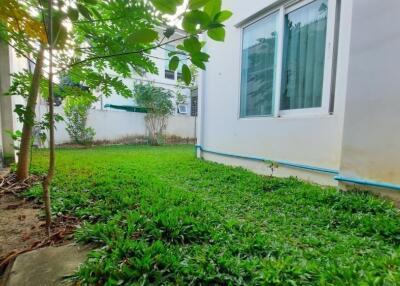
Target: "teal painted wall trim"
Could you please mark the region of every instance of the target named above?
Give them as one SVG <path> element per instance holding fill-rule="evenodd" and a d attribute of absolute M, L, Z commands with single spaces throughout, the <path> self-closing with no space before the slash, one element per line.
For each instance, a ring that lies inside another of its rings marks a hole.
<path fill-rule="evenodd" d="M 400 191 L 400 185 L 393 184 L 389 183 L 380 182 L 368 180 L 355 178 L 346 177 L 344 176 L 339 175 L 335 177 L 335 180 L 342 182 L 353 183 L 361 185 L 376 187 L 382 188 L 395 190 Z"/>
<path fill-rule="evenodd" d="M 339 171 L 331 169 L 318 167 L 302 164 L 287 161 L 279 160 L 274 160 L 267 158 L 252 156 L 247 156 L 230 153 L 209 150 L 200 145 L 196 145 L 196 148 L 204 152 L 217 155 L 228 157 L 250 160 L 263 162 L 270 161 L 277 163 L 277 164 L 292 168 L 293 168 L 312 171 L 317 172 L 334 175 L 338 175 Z"/>

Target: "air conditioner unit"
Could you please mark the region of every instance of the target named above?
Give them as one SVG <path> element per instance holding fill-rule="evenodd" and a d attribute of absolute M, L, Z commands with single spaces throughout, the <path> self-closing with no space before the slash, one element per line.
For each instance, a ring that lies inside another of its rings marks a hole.
<path fill-rule="evenodd" d="M 188 105 L 186 104 L 179 104 L 178 107 L 178 113 L 181 114 L 188 114 Z"/>

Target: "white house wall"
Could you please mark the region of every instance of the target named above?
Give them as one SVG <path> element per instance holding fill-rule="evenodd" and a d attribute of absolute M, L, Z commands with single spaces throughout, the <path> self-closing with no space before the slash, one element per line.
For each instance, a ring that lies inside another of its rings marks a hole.
<path fill-rule="evenodd" d="M 22 71 L 28 68 L 28 64 L 26 59 L 21 57 L 17 57 L 15 50 L 11 48 L 4 42 L 0 42 L 0 115 L 0 153 L 3 152 L 8 156 L 16 152 L 13 147 L 14 143 L 10 135 L 7 133 L 22 129 L 22 124 L 18 121 L 14 111 L 13 113 L 16 104 L 24 104 L 24 99 L 19 96 L 4 96 L 3 94 L 8 91 L 12 80 L 10 77 L 11 74 Z"/>
<path fill-rule="evenodd" d="M 344 126 L 343 149 L 341 167 L 342 175 L 352 178 L 356 178 L 400 185 L 400 73 L 399 69 L 400 61 L 399 53 L 400 49 L 400 0 L 354 0 L 354 15 L 353 19 L 349 75 Z"/>
<path fill-rule="evenodd" d="M 349 49 L 352 0 L 342 1 L 340 33 L 337 63 L 338 61 L 335 103 L 335 109 L 333 115 L 326 114 L 312 115 L 296 115 L 279 117 L 239 118 L 240 84 L 241 28 L 236 25 L 272 5 L 283 1 L 252 0 L 250 6 L 249 2 L 238 0 L 224 1 L 225 9 L 233 11 L 233 16 L 226 25 L 226 38 L 225 43 L 207 42 L 207 52 L 212 56 L 206 71 L 203 75 L 202 90 L 203 101 L 202 106 L 201 138 L 199 144 L 205 149 L 226 153 L 260 157 L 275 160 L 283 160 L 313 166 L 338 170 L 340 165 L 347 71 Z M 333 175 L 326 176 L 318 173 L 298 171 L 292 168 L 288 169 L 282 166 L 275 174 L 284 176 L 292 175 L 326 184 L 334 184 Z M 223 162 L 227 164 L 236 164 L 237 160 L 230 157 L 213 155 L 204 153 L 206 158 Z M 249 163 L 242 160 L 241 165 L 260 172 L 269 170 L 264 163 Z"/>
<path fill-rule="evenodd" d="M 2 166 L 3 158 L 3 154 L 5 151 L 3 146 L 5 142 L 3 140 L 6 135 L 4 132 L 5 127 L 3 125 L 4 118 L 6 115 L 7 111 L 5 110 L 5 106 L 4 102 L 6 98 L 1 95 L 6 92 L 9 87 L 9 54 L 7 44 L 0 40 L 0 169 Z"/>

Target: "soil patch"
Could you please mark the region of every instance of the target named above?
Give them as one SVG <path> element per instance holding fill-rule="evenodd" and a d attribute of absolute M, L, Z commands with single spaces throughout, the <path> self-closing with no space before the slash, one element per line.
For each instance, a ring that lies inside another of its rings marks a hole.
<path fill-rule="evenodd" d="M 36 205 L 12 194 L 7 194 L 0 197 L 0 259 L 15 249 L 22 249 L 28 247 L 43 236 L 41 225 L 44 222 L 39 219 L 40 211 Z"/>
<path fill-rule="evenodd" d="M 41 205 L 39 205 L 34 202 L 13 194 L 4 194 L 0 196 L 0 277 L 8 264 L 12 262 L 17 256 L 23 253 L 40 248 L 48 246 L 55 246 L 64 245 L 72 242 L 73 238 L 73 233 L 79 223 L 77 218 L 69 216 L 60 216 L 53 218 L 53 223 L 51 227 L 51 236 L 47 235 L 46 227 Z"/>

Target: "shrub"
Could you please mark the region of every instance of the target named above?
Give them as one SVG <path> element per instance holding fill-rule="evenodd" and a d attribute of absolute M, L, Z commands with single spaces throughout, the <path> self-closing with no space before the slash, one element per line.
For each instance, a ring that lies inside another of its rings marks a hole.
<path fill-rule="evenodd" d="M 166 129 L 167 125 L 168 116 L 172 114 L 173 110 L 172 95 L 171 91 L 165 89 L 160 87 L 156 87 L 152 84 L 148 83 L 149 84 L 137 84 L 135 87 L 135 98 L 136 102 L 139 106 L 147 109 L 147 113 L 145 117 L 145 121 L 146 127 L 149 133 L 149 141 L 151 145 L 160 145 L 163 141 L 163 133 Z"/>
<path fill-rule="evenodd" d="M 65 102 L 64 110 L 66 119 L 65 121 L 67 126 L 66 129 L 73 143 L 84 145 L 91 145 L 93 142 L 95 134 L 95 130 L 93 128 L 87 127 L 87 123 L 88 113 L 93 101 L 92 97 L 68 97 Z"/>

